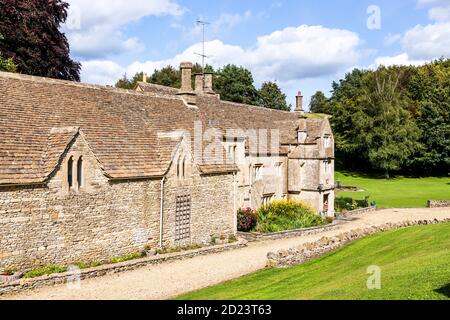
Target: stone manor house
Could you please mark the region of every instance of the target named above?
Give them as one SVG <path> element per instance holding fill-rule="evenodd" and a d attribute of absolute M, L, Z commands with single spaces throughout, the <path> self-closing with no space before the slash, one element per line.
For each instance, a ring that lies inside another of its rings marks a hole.
<path fill-rule="evenodd" d="M 222 101 L 212 88 L 212 74 L 195 75 L 195 89 L 192 88 L 192 63 L 182 63 L 182 88 L 177 89 L 140 82 L 134 91 L 0 72 L 0 268 L 27 268 L 51 264 L 69 264 L 75 262 L 102 261 L 141 250 L 146 246 L 173 246 L 189 244 L 209 243 L 214 236 L 236 235 L 236 213 L 239 208 L 250 207 L 257 208 L 275 199 L 296 199 L 309 203 L 319 214 L 334 216 L 334 140 L 328 119 L 304 113 L 301 93 L 297 97 L 295 113 Z"/>

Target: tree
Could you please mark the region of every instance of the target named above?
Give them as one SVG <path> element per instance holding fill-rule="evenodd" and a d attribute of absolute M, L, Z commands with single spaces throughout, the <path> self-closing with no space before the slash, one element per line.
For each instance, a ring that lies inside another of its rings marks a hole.
<path fill-rule="evenodd" d="M 389 171 L 397 171 L 403 168 L 407 161 L 412 155 L 418 147 L 419 131 L 408 110 L 408 100 L 404 97 L 399 89 L 399 84 L 402 72 L 395 69 L 388 69 L 381 67 L 374 73 L 369 74 L 366 94 L 367 98 L 367 106 L 365 110 L 365 114 L 368 119 L 354 125 L 359 125 L 363 124 L 364 127 L 357 128 L 364 134 L 362 140 L 366 144 L 368 151 L 368 157 L 371 164 L 374 168 L 384 170 L 388 179 L 389 177 Z"/>
<path fill-rule="evenodd" d="M 132 79 L 129 79 L 126 74 L 122 75 L 124 76 L 116 82 L 115 87 L 118 88 L 124 89 L 133 90 L 135 89 L 138 82 L 143 81 L 144 72 L 139 72 L 135 74 Z"/>
<path fill-rule="evenodd" d="M 0 71 L 11 72 L 16 72 L 17 68 L 17 66 L 16 66 L 11 58 L 7 59 L 3 58 L 3 57 L 0 51 Z M 3 39 L 4 41 L 4 38 L 2 34 L 0 34 L 0 43 Z"/>
<path fill-rule="evenodd" d="M 70 58 L 69 44 L 64 34 L 59 31 L 60 26 L 67 20 L 67 10 L 69 5 L 61 0 L 0 0 L 0 31 L 6 38 L 0 42 L 0 50 L 6 59 L 11 59 L 17 66 L 17 71 L 26 74 L 70 80 L 79 81 L 81 65 Z"/>
<path fill-rule="evenodd" d="M 326 114 L 330 112 L 329 102 L 328 100 L 322 91 L 317 91 L 311 98 L 310 107 L 310 111 L 314 113 L 324 113 Z"/>
<path fill-rule="evenodd" d="M 422 148 L 418 149 L 410 161 L 411 168 L 415 171 L 422 171 L 431 174 L 445 175 L 449 172 L 450 164 L 450 59 L 444 60 L 441 59 L 430 64 L 417 68 L 411 78 L 408 84 L 409 97 L 415 102 L 415 112 L 416 122 L 422 133 L 420 140 L 422 144 Z"/>
<path fill-rule="evenodd" d="M 290 107 L 286 101 L 286 96 L 281 90 L 277 84 L 269 81 L 270 82 L 264 82 L 259 92 L 258 97 L 259 95 L 259 100 L 258 104 L 263 107 L 280 110 L 286 111 L 290 111 Z"/>
<path fill-rule="evenodd" d="M 250 71 L 242 67 L 239 67 L 235 65 L 227 65 L 217 72 L 213 86 L 216 93 L 220 94 L 223 100 L 254 105 L 258 105 L 258 92 L 253 83 L 254 83 L 253 77 Z"/>

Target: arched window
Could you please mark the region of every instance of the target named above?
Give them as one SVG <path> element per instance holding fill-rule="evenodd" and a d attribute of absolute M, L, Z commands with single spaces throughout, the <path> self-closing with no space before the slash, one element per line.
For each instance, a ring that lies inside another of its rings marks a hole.
<path fill-rule="evenodd" d="M 179 156 L 177 162 L 177 177 L 180 178 L 181 174 L 181 156 Z"/>
<path fill-rule="evenodd" d="M 82 157 L 80 157 L 77 162 L 77 178 L 78 188 L 80 188 L 82 187 L 84 182 L 83 179 L 83 161 Z"/>
<path fill-rule="evenodd" d="M 186 170 L 186 159 L 184 156 L 182 163 L 182 175 L 183 179 L 185 178 Z"/>
<path fill-rule="evenodd" d="M 72 188 L 73 184 L 73 159 L 74 158 L 70 157 L 67 164 L 67 180 L 69 188 Z"/>

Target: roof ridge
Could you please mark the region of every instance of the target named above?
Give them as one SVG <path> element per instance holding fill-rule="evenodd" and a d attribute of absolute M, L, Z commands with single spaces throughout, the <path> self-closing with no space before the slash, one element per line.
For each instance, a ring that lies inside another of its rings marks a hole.
<path fill-rule="evenodd" d="M 254 108 L 263 110 L 277 113 L 290 114 L 295 115 L 295 113 L 291 111 L 289 111 L 274 109 L 262 106 L 253 105 L 241 103 L 233 102 L 232 101 L 220 100 L 221 103 L 224 103 L 232 105 L 246 107 L 250 108 Z"/>
<path fill-rule="evenodd" d="M 118 88 L 111 86 L 85 83 L 66 80 L 57 79 L 46 77 L 36 76 L 17 73 L 12 73 L 0 71 L 0 78 L 6 78 L 27 81 L 39 83 L 50 84 L 57 84 L 88 89 L 101 90 L 122 94 L 128 94 L 132 95 L 145 96 L 170 99 L 179 100 L 181 99 L 174 97 L 170 97 L 166 95 L 150 94 L 146 92 L 140 92 L 135 90 Z"/>

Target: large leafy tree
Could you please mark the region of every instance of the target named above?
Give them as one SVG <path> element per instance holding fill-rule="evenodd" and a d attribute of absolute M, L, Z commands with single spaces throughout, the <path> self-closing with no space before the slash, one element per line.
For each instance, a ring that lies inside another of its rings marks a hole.
<path fill-rule="evenodd" d="M 17 66 L 17 71 L 25 74 L 77 81 L 80 80 L 80 71 L 81 65 L 70 58 L 68 41 L 64 34 L 58 31 L 67 18 L 68 4 L 61 0 L 0 0 L 0 32 L 6 38 L 0 42 L 0 50 L 6 59 L 12 59 Z"/>
<path fill-rule="evenodd" d="M 403 168 L 409 159 L 418 147 L 419 131 L 408 109 L 409 100 L 405 97 L 399 86 L 401 75 L 401 70 L 381 68 L 374 73 L 368 75 L 366 90 L 367 103 L 364 109 L 364 116 L 367 118 L 355 123 L 356 129 L 361 135 L 361 140 L 367 149 L 368 158 L 373 168 L 379 169 L 384 171 L 389 178 L 389 171 L 397 171 Z"/>
<path fill-rule="evenodd" d="M 415 102 L 415 106 L 414 111 L 417 124 L 422 133 L 420 140 L 422 144 L 422 148 L 418 149 L 410 161 L 411 167 L 416 171 L 423 171 L 429 174 L 443 174 L 447 173 L 450 167 L 450 59 L 446 60 L 439 60 L 432 63 L 416 69 L 408 84 L 409 97 Z"/>
<path fill-rule="evenodd" d="M 214 82 L 214 90 L 218 93 L 220 93 L 222 99 L 229 101 L 254 105 L 258 105 L 258 91 L 255 87 L 253 77 L 251 72 L 245 68 L 234 65 L 227 65 L 217 71 Z"/>
<path fill-rule="evenodd" d="M 330 111 L 329 103 L 328 99 L 322 91 L 318 91 L 311 97 L 310 106 L 310 111 L 314 113 L 329 113 Z"/>
<path fill-rule="evenodd" d="M 277 84 L 269 81 L 270 82 L 264 82 L 259 92 L 259 100 L 258 105 L 268 108 L 286 111 L 290 111 L 290 107 L 286 101 L 286 96 L 281 90 Z"/>

